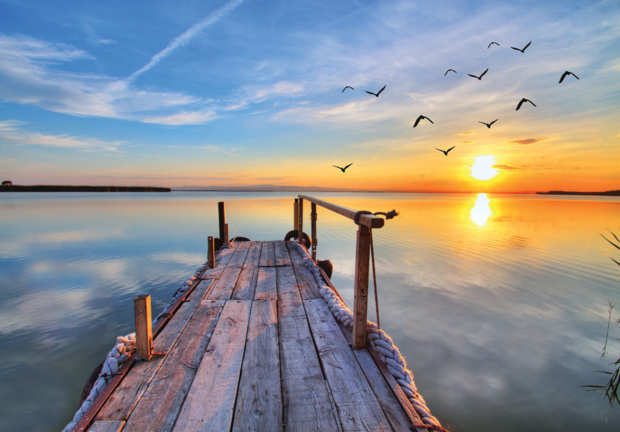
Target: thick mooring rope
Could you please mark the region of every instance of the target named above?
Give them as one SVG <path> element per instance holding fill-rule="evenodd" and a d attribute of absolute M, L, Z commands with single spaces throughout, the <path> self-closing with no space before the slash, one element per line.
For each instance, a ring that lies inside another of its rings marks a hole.
<path fill-rule="evenodd" d="M 430 412 L 423 397 L 419 394 L 414 381 L 412 372 L 408 370 L 406 362 L 390 337 L 374 323 L 367 321 L 367 336 L 371 347 L 378 355 L 396 380 L 422 420 L 430 429 L 442 430 L 441 424 Z M 317 283 L 321 287 L 319 292 L 328 305 L 332 313 L 345 327 L 352 328 L 354 316 L 352 312 L 333 290 L 325 282 L 319 269 L 315 264 L 307 250 L 298 243 L 294 242 L 295 246 L 301 254 L 305 265 L 312 273 Z"/>
<path fill-rule="evenodd" d="M 83 416 L 88 410 L 112 378 L 135 350 L 135 332 L 125 336 L 119 336 L 113 349 L 108 353 L 102 369 L 89 394 L 76 413 L 72 421 L 64 428 L 62 432 L 71 432 Z M 204 270 L 205 264 L 197 270 L 195 275 L 189 277 L 177 291 L 170 302 L 158 316 L 152 322 L 154 327 L 160 319 L 169 312 L 170 309 L 177 299 L 187 291 L 200 273 Z"/>

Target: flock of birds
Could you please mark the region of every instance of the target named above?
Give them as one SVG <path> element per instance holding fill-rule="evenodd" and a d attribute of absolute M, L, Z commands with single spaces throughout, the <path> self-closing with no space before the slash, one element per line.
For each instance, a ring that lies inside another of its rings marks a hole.
<path fill-rule="evenodd" d="M 427 120 L 434 125 L 434 123 L 428 116 L 420 115 L 416 120 L 413 126 L 413 129 L 417 127 L 421 120 Z M 518 103 L 516 110 L 517 111 L 521 108 L 524 103 L 528 102 L 535 107 L 537 106 L 530 99 L 522 98 Z M 579 80 L 579 77 L 569 71 L 565 71 L 559 81 L 560 85 L 568 75 L 570 75 Z M 378 98 L 381 93 L 385 90 L 386 86 L 385 84 L 379 91 L 375 93 L 368 91 L 365 92 Z M 481 81 L 484 76 L 489 70 L 488 67 L 481 75 L 477 76 L 472 74 L 468 74 L 470 77 L 475 78 Z M 531 41 L 523 48 L 510 47 L 514 50 L 524 53 L 526 49 L 533 43 Z M 479 121 L 479 123 L 486 125 L 489 130 L 493 124 L 499 120 L 499 118 L 489 123 Z M 448 156 L 448 153 L 457 146 L 454 146 L 447 150 L 435 149 Z M 344 167 L 333 165 L 333 166 L 339 169 L 343 172 L 352 165 L 352 163 Z M 443 76 L 447 76 L 448 72 L 458 73 L 453 69 L 448 69 Z M 501 46 L 496 42 L 491 42 L 486 49 L 488 49 L 493 45 Z M 356 90 L 350 86 L 345 86 L 341 93 L 343 93 L 347 89 Z"/>

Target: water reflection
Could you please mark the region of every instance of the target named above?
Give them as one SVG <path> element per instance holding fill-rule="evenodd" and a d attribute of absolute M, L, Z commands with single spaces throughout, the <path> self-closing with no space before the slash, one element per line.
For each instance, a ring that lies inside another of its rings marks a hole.
<path fill-rule="evenodd" d="M 492 214 L 489 206 L 490 200 L 487 198 L 486 193 L 479 193 L 475 204 L 471 211 L 471 219 L 480 226 L 483 226 L 487 220 Z"/>

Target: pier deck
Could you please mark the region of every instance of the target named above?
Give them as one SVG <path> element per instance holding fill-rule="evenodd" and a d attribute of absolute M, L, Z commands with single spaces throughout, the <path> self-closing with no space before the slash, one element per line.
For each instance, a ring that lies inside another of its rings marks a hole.
<path fill-rule="evenodd" d="M 302 263 L 303 257 L 291 242 L 275 241 L 271 242 L 239 242 L 221 250 L 216 257 L 215 268 L 205 270 L 184 302 L 153 341 L 155 355 L 148 361 L 135 363 L 102 406 L 88 430 L 92 432 L 169 431 L 421 431 L 427 430 L 384 365 L 366 349 L 352 350 L 350 332 L 336 321 L 320 295 L 313 275 Z"/>

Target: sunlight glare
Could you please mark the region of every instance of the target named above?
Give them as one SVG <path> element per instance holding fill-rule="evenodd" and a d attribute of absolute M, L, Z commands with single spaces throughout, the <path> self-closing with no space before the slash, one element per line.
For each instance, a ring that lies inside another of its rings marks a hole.
<path fill-rule="evenodd" d="M 480 156 L 475 158 L 476 162 L 472 167 L 472 171 L 471 176 L 479 180 L 488 180 L 492 178 L 497 174 L 497 170 L 491 166 L 495 165 L 494 156 Z"/>
<path fill-rule="evenodd" d="M 471 219 L 480 226 L 484 225 L 492 213 L 489 206 L 490 200 L 487 198 L 486 193 L 479 193 L 475 204 L 471 211 Z"/>

